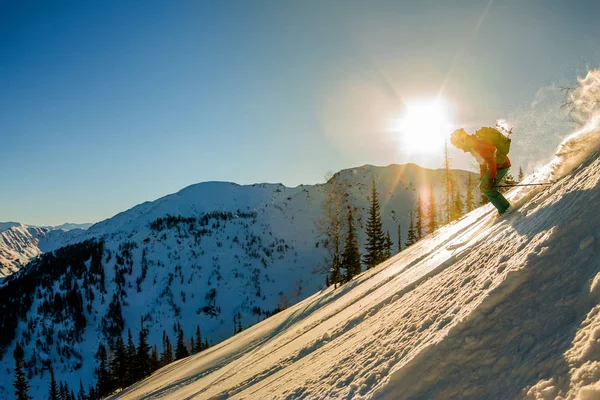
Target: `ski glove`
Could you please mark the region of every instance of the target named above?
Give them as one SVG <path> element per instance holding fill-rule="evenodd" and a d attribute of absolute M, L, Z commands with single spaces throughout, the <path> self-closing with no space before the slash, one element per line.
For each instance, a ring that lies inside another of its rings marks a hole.
<path fill-rule="evenodd" d="M 489 178 L 487 184 L 483 186 L 483 189 L 487 191 L 491 191 L 495 189 L 496 183 L 496 178 Z"/>

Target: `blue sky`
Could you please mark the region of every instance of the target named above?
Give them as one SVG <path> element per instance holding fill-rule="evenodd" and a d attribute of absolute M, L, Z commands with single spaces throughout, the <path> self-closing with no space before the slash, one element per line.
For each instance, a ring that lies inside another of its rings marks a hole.
<path fill-rule="evenodd" d="M 600 2 L 579 0 L 413 1 L 173 1 L 40 2 L 0 0 L 0 220 L 14 220 L 32 224 L 98 221 L 138 204 L 202 181 L 222 180 L 240 183 L 279 182 L 292 186 L 322 182 L 326 172 L 367 164 L 382 165 L 415 161 L 428 167 L 439 167 L 439 156 L 416 157 L 402 151 L 381 128 L 411 99 L 441 94 L 454 104 L 454 120 L 466 128 L 493 123 L 494 119 L 524 114 L 540 90 L 554 83 L 571 83 L 588 68 L 598 68 L 600 35 L 597 25 Z M 457 167 L 469 167 L 468 161 L 455 153 Z M 527 165 L 524 149 L 520 165 Z"/>

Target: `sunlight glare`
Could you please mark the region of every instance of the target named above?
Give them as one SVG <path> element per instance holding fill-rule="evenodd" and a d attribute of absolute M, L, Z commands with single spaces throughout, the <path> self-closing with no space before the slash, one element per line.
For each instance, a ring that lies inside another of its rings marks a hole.
<path fill-rule="evenodd" d="M 452 125 L 450 119 L 448 109 L 448 104 L 440 98 L 409 102 L 407 103 L 401 117 L 395 121 L 392 129 L 395 134 L 399 135 L 401 150 L 407 152 L 412 153 L 431 154 L 437 152 L 442 149 L 448 132 Z"/>

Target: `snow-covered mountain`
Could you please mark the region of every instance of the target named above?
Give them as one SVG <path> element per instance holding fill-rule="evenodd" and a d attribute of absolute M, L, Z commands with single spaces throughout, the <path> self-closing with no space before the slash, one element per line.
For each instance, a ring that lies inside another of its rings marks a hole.
<path fill-rule="evenodd" d="M 0 284 L 7 277 L 13 274 L 29 263 L 32 258 L 36 257 L 45 252 L 52 251 L 63 246 L 72 241 L 84 231 L 79 228 L 74 228 L 68 231 L 61 228 L 28 226 L 20 223 L 9 222 L 7 223 L 0 223 Z"/>
<path fill-rule="evenodd" d="M 23 224 L 16 222 L 8 221 L 10 222 L 0 222 L 0 232 L 4 231 L 12 227 L 18 227 L 23 225 Z"/>
<path fill-rule="evenodd" d="M 526 183 L 554 181 L 552 186 L 519 188 L 508 194 L 516 210 L 499 219 L 490 206 L 480 208 L 341 287 L 325 289 L 303 301 L 201 353 L 162 368 L 143 381 L 114 396 L 119 399 L 157 398 L 336 399 L 433 399 L 498 399 L 503 398 L 552 399 L 600 399 L 600 213 L 600 131 L 597 123 L 573 135 L 562 144 L 553 162 L 526 179 Z"/>
<path fill-rule="evenodd" d="M 93 223 L 64 223 L 64 224 L 53 226 L 43 226 L 46 228 L 53 230 L 61 230 L 68 231 L 78 229 L 86 230 L 87 229 L 93 225 Z"/>
<path fill-rule="evenodd" d="M 167 215 L 189 217 L 197 217 L 207 212 L 218 211 L 255 211 L 263 215 L 274 213 L 285 219 L 279 222 L 276 217 L 271 217 L 270 225 L 277 229 L 282 225 L 287 227 L 285 220 L 306 212 L 313 217 L 320 215 L 323 192 L 323 185 L 302 185 L 292 188 L 279 184 L 271 184 L 263 183 L 243 186 L 227 182 L 206 182 L 190 186 L 176 193 L 151 202 L 144 203 L 104 221 L 97 223 L 87 230 L 86 236 L 91 238 L 121 232 L 138 232 L 143 229 L 147 229 L 149 223 Z M 352 204 L 362 210 L 369 205 L 367 197 L 370 193 L 372 180 L 374 176 L 384 209 L 383 214 L 391 219 L 387 228 L 396 232 L 395 221 L 405 220 L 413 206 L 419 189 L 424 195 L 429 193 L 429 186 L 433 184 L 436 195 L 441 193 L 443 170 L 433 170 L 421 168 L 414 164 L 384 166 L 383 167 L 367 166 L 340 171 L 337 175 L 346 184 Z M 475 175 L 465 171 L 454 171 L 460 189 L 465 189 L 468 174 Z M 314 220 L 309 221 L 295 221 L 294 225 L 306 224 L 310 229 L 314 229 Z"/>
<path fill-rule="evenodd" d="M 0 305 L 6 329 L 0 333 L 1 374 L 12 371 L 14 363 L 11 356 L 16 338 L 23 342 L 29 369 L 34 375 L 31 380 L 33 394 L 45 395 L 48 376 L 44 366 L 52 362 L 58 380 L 66 380 L 75 388 L 81 379 L 86 387 L 94 381 L 94 355 L 100 342 L 108 344 L 118 335 L 126 335 L 129 328 L 137 338 L 141 317 L 150 331 L 149 343 L 161 347 L 163 331 L 174 340 L 173 325 L 179 321 L 188 338 L 199 325 L 204 338 L 215 344 L 233 335 L 233 317 L 239 313 L 244 328 L 254 324 L 267 316 L 320 290 L 325 284 L 323 237 L 319 237 L 316 226 L 321 216 L 325 185 L 286 187 L 280 184 L 259 184 L 243 186 L 224 182 L 209 182 L 191 186 L 152 202 L 146 202 L 95 225 L 68 241 L 69 245 L 35 259 L 22 274 L 8 279 L 2 294 L 6 300 Z M 431 186 L 438 195 L 442 187 L 442 171 L 423 169 L 413 164 L 382 167 L 366 166 L 338 172 L 337 179 L 346 187 L 348 204 L 354 209 L 361 240 L 364 244 L 363 226 L 366 220 L 373 178 L 377 184 L 384 226 L 392 235 L 395 245 L 399 223 L 405 239 L 409 223 L 409 212 L 414 209 L 417 194 L 428 195 Z M 465 189 L 470 172 L 454 171 L 458 187 Z M 11 396 L 10 381 L 2 379 L 0 391 Z"/>
<path fill-rule="evenodd" d="M 18 227 L 27 226 L 37 228 L 43 228 L 49 230 L 62 230 L 67 231 L 75 229 L 80 229 L 84 230 L 87 229 L 93 225 L 92 223 L 67 223 L 59 225 L 53 226 L 52 225 L 42 226 L 28 225 L 18 222 L 14 222 L 11 221 L 7 222 L 0 222 L 0 232 L 4 231 L 12 227 Z"/>

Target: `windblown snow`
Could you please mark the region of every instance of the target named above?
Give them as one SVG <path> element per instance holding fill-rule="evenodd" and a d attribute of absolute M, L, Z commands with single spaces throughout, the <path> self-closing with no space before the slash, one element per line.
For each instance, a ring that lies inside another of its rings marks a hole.
<path fill-rule="evenodd" d="M 498 220 L 489 206 L 480 208 L 345 285 L 324 290 L 204 352 L 168 365 L 143 381 L 113 397 L 119 399 L 158 398 L 187 399 L 352 399 L 434 399 L 528 398 L 533 399 L 600 399 L 600 164 L 600 131 L 595 122 L 564 140 L 554 160 L 527 180 L 531 182 L 555 181 L 550 187 L 521 188 L 508 194 L 516 209 Z"/>

